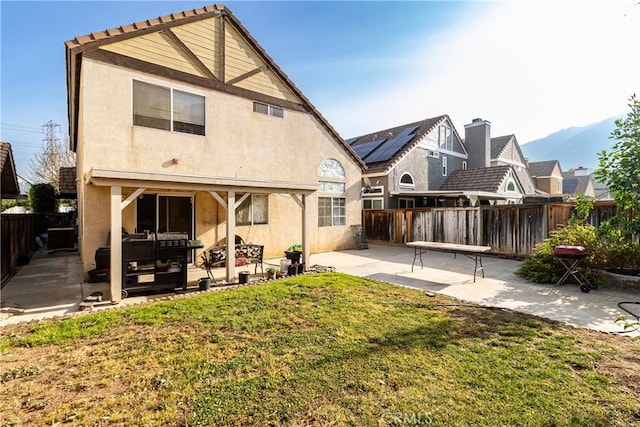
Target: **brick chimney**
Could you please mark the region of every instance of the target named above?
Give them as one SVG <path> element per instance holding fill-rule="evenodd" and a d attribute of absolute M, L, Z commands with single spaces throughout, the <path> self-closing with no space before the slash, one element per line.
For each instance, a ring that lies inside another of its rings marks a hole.
<path fill-rule="evenodd" d="M 472 123 L 465 125 L 465 139 L 464 143 L 468 153 L 468 169 L 485 167 L 489 167 L 491 159 L 491 135 L 490 128 L 491 124 L 489 121 L 478 118 L 472 120 Z"/>

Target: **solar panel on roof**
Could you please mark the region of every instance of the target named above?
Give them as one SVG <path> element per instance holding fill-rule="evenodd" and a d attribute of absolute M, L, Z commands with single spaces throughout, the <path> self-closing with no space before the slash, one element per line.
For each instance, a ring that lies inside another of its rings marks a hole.
<path fill-rule="evenodd" d="M 402 130 L 397 136 L 402 136 L 412 134 L 419 126 L 420 125 L 416 125 L 414 126 L 408 127 Z"/>
<path fill-rule="evenodd" d="M 402 132 L 395 137 L 386 141 L 383 145 L 366 159 L 366 163 L 372 163 L 386 161 L 393 157 L 406 143 L 413 138 L 413 135 L 402 135 Z"/>
<path fill-rule="evenodd" d="M 380 146 L 385 140 L 381 138 L 380 140 L 376 140 L 361 144 L 356 145 L 352 147 L 356 153 L 360 156 L 360 158 L 364 160 L 366 156 L 370 154 L 374 150 Z"/>

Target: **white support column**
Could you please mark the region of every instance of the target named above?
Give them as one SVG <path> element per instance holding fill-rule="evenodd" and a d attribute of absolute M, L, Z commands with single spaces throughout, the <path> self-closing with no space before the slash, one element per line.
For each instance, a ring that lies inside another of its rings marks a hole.
<path fill-rule="evenodd" d="M 305 264 L 305 269 L 308 269 L 310 266 L 310 245 L 309 232 L 310 228 L 311 216 L 310 210 L 308 207 L 308 203 L 309 195 L 303 194 L 302 197 L 302 249 L 303 261 Z"/>
<path fill-rule="evenodd" d="M 122 191 L 121 186 L 111 186 L 110 207 L 111 226 L 110 231 L 110 283 L 111 303 L 116 304 L 121 301 L 122 283 Z"/>
<path fill-rule="evenodd" d="M 226 265 L 226 278 L 227 282 L 231 282 L 235 276 L 235 191 L 228 191 L 227 204 L 227 221 L 226 240 L 227 244 Z"/>

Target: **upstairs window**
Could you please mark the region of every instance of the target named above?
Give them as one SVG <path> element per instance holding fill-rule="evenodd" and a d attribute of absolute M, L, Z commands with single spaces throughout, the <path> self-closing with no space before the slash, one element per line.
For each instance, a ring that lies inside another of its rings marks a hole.
<path fill-rule="evenodd" d="M 439 126 L 438 131 L 438 141 L 440 149 L 445 149 L 451 151 L 453 150 L 453 138 L 452 129 L 447 125 L 444 124 Z"/>
<path fill-rule="evenodd" d="M 271 116 L 282 118 L 284 117 L 284 111 L 281 107 L 273 106 L 275 105 L 266 104 L 258 102 L 253 102 L 253 111 L 259 113 Z"/>
<path fill-rule="evenodd" d="M 443 176 L 447 176 L 448 171 L 447 170 L 447 166 L 448 162 L 447 161 L 447 157 L 443 156 L 442 157 L 442 174 Z"/>
<path fill-rule="evenodd" d="M 184 133 L 200 135 L 205 135 L 205 98 L 202 96 L 133 80 L 133 121 L 134 125 Z"/>

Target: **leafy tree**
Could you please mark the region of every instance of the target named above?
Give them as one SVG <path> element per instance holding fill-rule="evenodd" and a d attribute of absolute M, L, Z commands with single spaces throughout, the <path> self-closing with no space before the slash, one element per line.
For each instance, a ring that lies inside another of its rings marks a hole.
<path fill-rule="evenodd" d="M 37 213 L 50 213 L 57 212 L 59 203 L 57 198 L 58 192 L 51 184 L 44 183 L 32 185 L 29 191 L 28 197 L 34 212 Z"/>
<path fill-rule="evenodd" d="M 614 229 L 619 230 L 625 240 L 629 240 L 640 232 L 640 102 L 634 94 L 630 99 L 629 105 L 631 109 L 625 118 L 616 120 L 616 128 L 612 133 L 610 138 L 616 140 L 610 151 L 605 150 L 599 153 L 599 167 L 594 173 L 599 181 L 605 183 L 614 194 L 618 210 L 616 216 L 609 221 L 603 228 L 608 230 L 608 235 Z"/>

